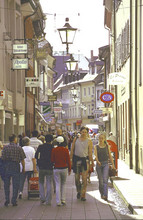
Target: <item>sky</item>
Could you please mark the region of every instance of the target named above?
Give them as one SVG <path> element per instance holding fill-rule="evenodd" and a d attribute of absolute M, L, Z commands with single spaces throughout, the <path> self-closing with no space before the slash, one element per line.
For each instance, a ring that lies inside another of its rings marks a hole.
<path fill-rule="evenodd" d="M 66 45 L 62 44 L 57 28 L 63 27 L 65 23 L 65 18 L 68 17 L 69 19 L 69 24 L 73 27 L 78 29 L 76 33 L 74 41 L 72 45 L 69 45 L 69 53 L 82 54 L 88 58 L 90 58 L 91 50 L 95 51 L 94 52 L 94 56 L 98 56 L 98 48 L 106 45 L 109 43 L 108 36 L 108 31 L 104 27 L 104 11 L 103 0 L 40 0 L 41 5 L 44 13 L 45 13 L 47 18 L 45 31 L 46 33 L 46 38 L 49 42 L 53 48 L 53 51 L 66 51 Z"/>

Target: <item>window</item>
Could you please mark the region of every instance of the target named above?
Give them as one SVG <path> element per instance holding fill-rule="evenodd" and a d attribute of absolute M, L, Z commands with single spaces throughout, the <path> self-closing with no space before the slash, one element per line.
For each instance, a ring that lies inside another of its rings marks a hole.
<path fill-rule="evenodd" d="M 88 94 L 90 97 L 90 87 L 88 87 Z"/>
<path fill-rule="evenodd" d="M 77 109 L 75 107 L 75 119 L 77 116 Z"/>
<path fill-rule="evenodd" d="M 95 91 L 93 86 L 92 89 L 92 94 L 94 94 L 94 90 Z"/>
<path fill-rule="evenodd" d="M 80 117 L 81 113 L 81 108 L 79 106 L 78 111 L 78 117 Z"/>
<path fill-rule="evenodd" d="M 19 39 L 20 39 L 21 28 L 20 27 L 20 16 L 16 15 L 16 38 Z M 11 31 L 12 31 L 12 30 L 11 29 Z"/>
<path fill-rule="evenodd" d="M 72 117 L 76 116 L 73 114 L 75 114 L 74 109 L 73 107 L 73 113 Z"/>
<path fill-rule="evenodd" d="M 86 96 L 86 88 L 84 88 L 84 96 Z"/>
<path fill-rule="evenodd" d="M 100 98 L 100 90 L 97 90 L 97 100 L 101 99 Z"/>
<path fill-rule="evenodd" d="M 126 61 L 130 54 L 130 24 L 128 19 L 124 27 L 118 37 L 116 41 L 116 64 L 118 70 Z"/>
<path fill-rule="evenodd" d="M 89 104 L 88 106 L 88 115 L 92 114 L 91 113 L 91 109 Z"/>

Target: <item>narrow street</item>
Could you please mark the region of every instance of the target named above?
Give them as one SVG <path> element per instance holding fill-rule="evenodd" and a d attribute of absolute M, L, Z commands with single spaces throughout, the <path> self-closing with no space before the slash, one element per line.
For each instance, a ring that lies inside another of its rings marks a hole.
<path fill-rule="evenodd" d="M 89 219 L 139 219 L 141 217 L 136 215 L 132 215 L 123 202 L 119 197 L 116 191 L 112 187 L 112 185 L 109 181 L 109 195 L 108 202 L 106 202 L 100 198 L 98 189 L 98 185 L 97 176 L 93 172 L 91 178 L 91 184 L 88 183 L 87 192 L 86 196 L 87 200 L 86 202 L 82 202 L 76 199 L 76 191 L 74 183 L 74 174 L 72 173 L 67 180 L 67 189 L 66 194 L 67 198 L 66 202 L 66 206 L 58 207 L 56 206 L 55 195 L 53 193 L 52 206 L 41 205 L 39 199 L 40 198 L 33 198 L 27 199 L 27 184 L 25 184 L 24 193 L 23 199 L 18 200 L 18 206 L 16 207 L 9 205 L 9 207 L 4 207 L 4 201 L 5 201 L 4 197 L 3 184 L 1 185 L 0 194 L 0 219 L 26 219 L 28 220 L 39 219 Z"/>

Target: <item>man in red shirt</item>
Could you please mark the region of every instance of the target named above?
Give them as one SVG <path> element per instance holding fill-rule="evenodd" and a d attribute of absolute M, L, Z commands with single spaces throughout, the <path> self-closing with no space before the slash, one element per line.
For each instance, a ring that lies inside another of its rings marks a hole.
<path fill-rule="evenodd" d="M 57 142 L 58 147 L 54 148 L 52 151 L 51 160 L 54 164 L 54 177 L 56 185 L 56 200 L 57 206 L 65 205 L 66 204 L 65 200 L 66 194 L 65 196 L 66 192 L 65 184 L 66 186 L 67 172 L 70 176 L 71 170 L 71 165 L 69 153 L 68 149 L 63 146 L 64 140 L 65 139 L 61 136 L 58 136 L 56 140 Z"/>

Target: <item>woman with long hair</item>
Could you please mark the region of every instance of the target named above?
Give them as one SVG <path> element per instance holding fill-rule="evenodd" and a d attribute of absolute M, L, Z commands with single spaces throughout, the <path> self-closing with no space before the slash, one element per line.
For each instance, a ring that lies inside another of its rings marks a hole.
<path fill-rule="evenodd" d="M 101 196 L 101 198 L 107 201 L 108 195 L 108 187 L 109 169 L 109 164 L 108 162 L 109 158 L 112 164 L 113 169 L 115 169 L 115 167 L 113 159 L 111 153 L 110 148 L 107 143 L 106 140 L 106 135 L 105 133 L 101 133 L 99 136 L 99 141 L 98 145 L 95 146 L 95 150 L 96 164 L 96 169 L 99 181 L 99 189 Z"/>

